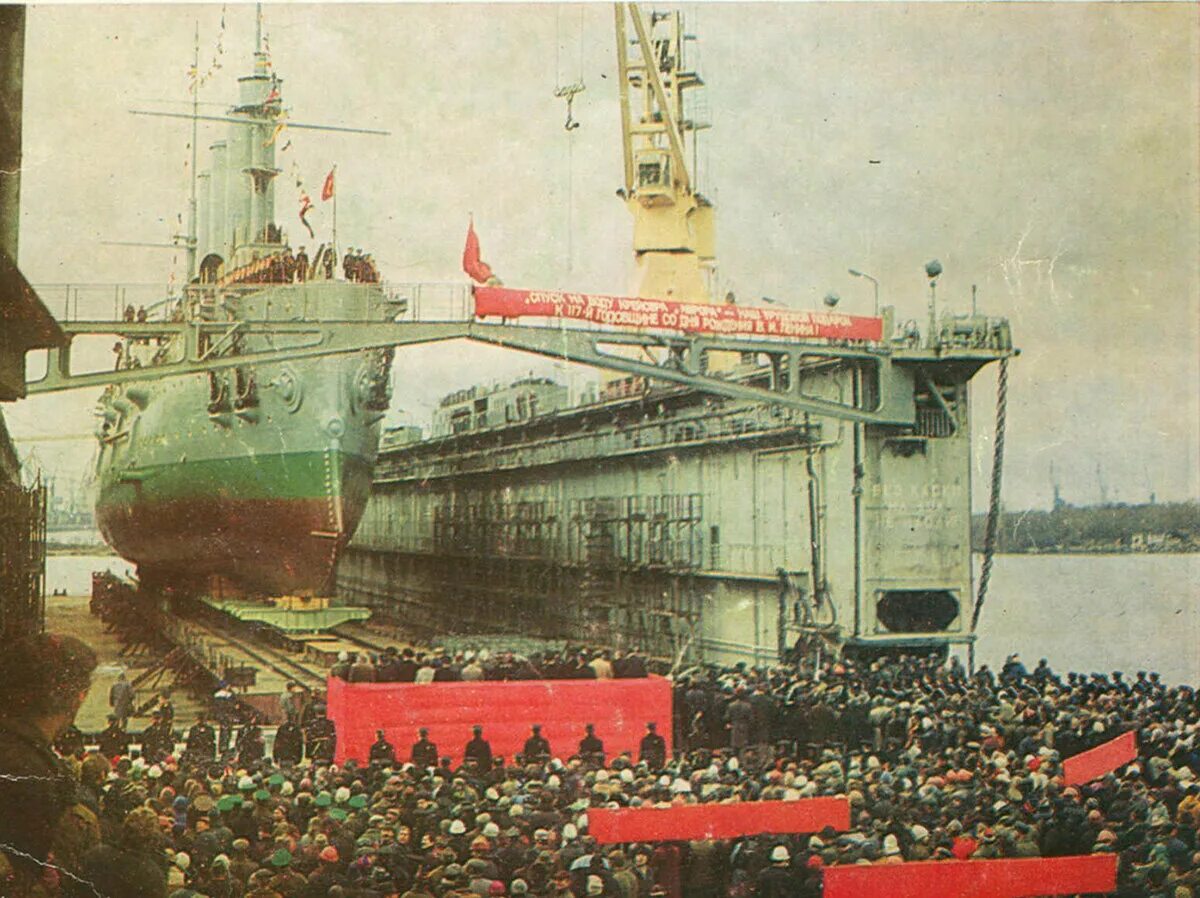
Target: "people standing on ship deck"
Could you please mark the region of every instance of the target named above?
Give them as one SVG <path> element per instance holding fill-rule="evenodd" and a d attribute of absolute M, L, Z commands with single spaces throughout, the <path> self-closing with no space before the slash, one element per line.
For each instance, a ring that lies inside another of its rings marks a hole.
<path fill-rule="evenodd" d="M 309 258 L 306 252 L 306 248 L 303 245 L 299 247 L 294 259 L 296 282 L 303 283 L 308 279 L 309 269 Z"/>

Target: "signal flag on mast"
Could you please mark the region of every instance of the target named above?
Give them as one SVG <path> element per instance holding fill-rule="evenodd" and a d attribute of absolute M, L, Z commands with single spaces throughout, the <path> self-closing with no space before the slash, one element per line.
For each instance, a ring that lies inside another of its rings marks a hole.
<path fill-rule="evenodd" d="M 313 229 L 306 217 L 313 205 L 308 193 L 302 191 L 300 197 L 300 206 L 299 217 L 302 223 L 305 227 L 310 235 L 310 239 L 315 239 L 315 234 Z"/>
<path fill-rule="evenodd" d="M 478 238 L 473 226 L 473 219 L 470 219 L 462 260 L 463 271 L 479 284 L 485 284 L 494 277 L 492 270 L 480 257 L 480 246 Z"/>
<path fill-rule="evenodd" d="M 324 181 L 321 194 L 322 201 L 327 201 L 334 197 L 335 189 L 335 178 L 336 166 L 327 175 Z"/>

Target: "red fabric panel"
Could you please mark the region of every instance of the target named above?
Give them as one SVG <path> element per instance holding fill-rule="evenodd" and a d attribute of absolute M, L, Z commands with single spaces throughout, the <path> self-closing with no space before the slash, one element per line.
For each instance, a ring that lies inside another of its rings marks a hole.
<path fill-rule="evenodd" d="M 831 311 L 800 311 L 777 307 L 755 307 L 726 304 L 686 303 L 668 300 L 512 289 L 499 287 L 475 287 L 475 316 L 513 318 L 526 316 L 567 318 L 603 325 L 675 330 L 696 333 L 719 333 L 734 336 L 763 336 L 878 341 L 882 339 L 882 318 L 853 316 Z"/>
<path fill-rule="evenodd" d="M 1063 761 L 1064 778 L 1066 785 L 1080 785 L 1099 778 L 1135 760 L 1138 752 L 1136 732 L 1131 731 L 1087 751 L 1081 752 Z"/>
<path fill-rule="evenodd" d="M 724 804 L 687 805 L 668 808 L 627 808 L 617 809 L 593 808 L 588 810 L 588 832 L 601 844 L 689 840 L 721 839 L 760 834 L 814 833 L 829 825 L 840 831 L 849 830 L 850 820 L 849 802 L 845 797 L 822 797 L 792 801 L 765 801 Z"/>
<path fill-rule="evenodd" d="M 441 756 L 450 756 L 457 765 L 475 724 L 482 725 L 493 754 L 510 758 L 523 748 L 532 724 L 541 724 L 555 756 L 565 758 L 576 753 L 587 723 L 593 723 L 609 758 L 629 750 L 635 758 L 647 722 L 654 721 L 671 752 L 672 694 L 670 682 L 660 677 L 628 679 L 457 682 L 428 684 L 350 683 L 333 677 L 328 680 L 327 714 L 337 727 L 337 760 L 366 761 L 377 729 L 383 729 L 396 750 L 398 760 L 407 761 L 419 727 L 426 727 Z"/>
<path fill-rule="evenodd" d="M 854 865 L 829 867 L 824 872 L 824 898 L 859 898 L 876 895 L 897 898 L 1027 898 L 1031 896 L 1069 895 L 1112 892 L 1116 889 L 1117 859 L 1115 855 L 1090 855 L 1068 857 L 964 861 L 916 862 L 891 865 Z"/>

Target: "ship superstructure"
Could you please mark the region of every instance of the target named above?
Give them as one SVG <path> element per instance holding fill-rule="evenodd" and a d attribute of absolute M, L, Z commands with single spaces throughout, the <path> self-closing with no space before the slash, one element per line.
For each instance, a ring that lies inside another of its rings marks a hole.
<path fill-rule="evenodd" d="M 199 592 L 217 575 L 245 592 L 272 595 L 327 595 L 337 557 L 354 531 L 366 501 L 379 438 L 379 423 L 388 407 L 391 349 L 269 364 L 236 366 L 200 374 L 155 378 L 154 366 L 184 355 L 183 335 L 159 339 L 127 339 L 115 347 L 118 369 L 146 368 L 146 380 L 108 387 L 98 406 L 97 521 L 104 538 L 124 557 L 137 563 L 142 582 Z M 275 221 L 276 144 L 282 113 L 281 80 L 273 72 L 259 36 L 251 74 L 239 78 L 239 98 L 224 118 L 228 135 L 210 146 L 210 167 L 198 177 L 195 228 L 188 238 L 190 280 L 182 294 L 159 302 L 157 312 L 172 320 L 218 322 L 227 326 L 198 350 L 207 359 L 282 347 L 304 336 L 246 336 L 239 332 L 243 321 L 381 321 L 397 314 L 373 270 L 361 269 L 353 280 L 335 279 L 342 273 L 333 244 L 314 245 L 304 255 Z"/>
<path fill-rule="evenodd" d="M 500 400 L 523 390 L 464 390 L 444 399 L 432 438 L 414 441 L 411 429 L 398 433 L 381 455 L 363 523 L 338 568 L 339 595 L 388 612 L 430 634 L 502 632 L 643 648 L 659 655 L 714 660 L 774 660 L 795 649 L 873 652 L 922 648 L 938 651 L 972 640 L 970 381 L 981 367 L 1014 354 L 1007 321 L 981 316 L 932 316 L 923 336 L 911 325 L 898 329 L 888 308 L 873 340 L 851 344 L 835 339 L 804 340 L 786 365 L 763 364 L 763 357 L 725 352 L 707 370 L 748 385 L 784 384 L 829 409 L 823 413 L 717 396 L 685 386 L 656 386 L 637 376 L 606 382 L 597 398 L 571 407 L 548 402 L 534 415 L 513 415 Z M 712 207 L 692 187 L 680 145 L 690 117 L 678 96 L 700 80 L 682 64 L 683 31 L 678 17 L 616 5 L 625 178 L 621 196 L 633 212 L 636 295 L 709 302 L 706 274 L 714 259 Z M 902 420 L 881 421 L 858 412 L 887 406 L 906 410 Z"/>

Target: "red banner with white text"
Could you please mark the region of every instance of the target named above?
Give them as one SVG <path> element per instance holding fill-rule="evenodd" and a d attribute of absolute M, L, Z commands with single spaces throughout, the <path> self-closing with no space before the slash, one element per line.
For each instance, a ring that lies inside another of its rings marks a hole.
<path fill-rule="evenodd" d="M 665 808 L 591 808 L 588 813 L 588 832 L 601 844 L 666 841 L 723 839 L 762 834 L 813 833 L 830 826 L 839 831 L 850 829 L 849 801 L 844 797 L 822 797 L 792 801 L 762 801 L 725 804 L 684 805 Z"/>
<path fill-rule="evenodd" d="M 336 762 L 351 758 L 364 763 L 380 728 L 396 751 L 397 761 L 407 761 L 419 727 L 426 727 L 440 754 L 459 764 L 474 725 L 480 725 L 494 755 L 511 758 L 522 749 L 533 724 L 540 724 L 554 756 L 565 759 L 576 753 L 587 723 L 593 723 L 609 759 L 627 751 L 636 759 L 646 723 L 654 722 L 666 742 L 668 759 L 671 751 L 672 697 L 670 682 L 660 677 L 601 680 L 556 680 L 411 683 L 349 683 L 336 677 L 328 680 L 327 716 L 335 723 L 337 734 Z"/>
<path fill-rule="evenodd" d="M 729 304 L 709 304 L 540 290 L 526 290 L 497 287 L 475 287 L 475 316 L 482 318 L 492 316 L 505 318 L 532 317 L 564 318 L 600 325 L 742 336 L 874 341 L 882 340 L 882 318 L 853 316 L 830 311 L 798 311 L 780 307 L 754 307 Z"/>
<path fill-rule="evenodd" d="M 1072 756 L 1064 760 L 1063 765 L 1064 780 L 1066 785 L 1080 785 L 1097 779 L 1135 760 L 1138 754 L 1136 732 L 1131 731 L 1091 749 Z"/>
<path fill-rule="evenodd" d="M 885 896 L 893 898 L 1026 898 L 1045 896 L 1109 893 L 1116 889 L 1117 859 L 1114 854 L 1081 856 L 984 860 L 915 862 L 895 864 L 833 866 L 825 869 L 823 898 L 862 898 L 866 896 Z"/>

